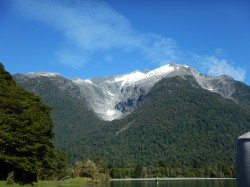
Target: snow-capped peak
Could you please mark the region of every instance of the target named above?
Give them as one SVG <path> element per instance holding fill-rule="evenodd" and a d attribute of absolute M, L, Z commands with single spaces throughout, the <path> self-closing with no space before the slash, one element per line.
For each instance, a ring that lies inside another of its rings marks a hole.
<path fill-rule="evenodd" d="M 175 67 L 171 65 L 169 64 L 162 66 L 158 68 L 148 72 L 147 75 L 148 77 L 160 75 L 164 74 L 169 73 L 175 70 L 175 68 Z M 179 68 L 180 67 L 176 67 L 178 70 Z"/>
<path fill-rule="evenodd" d="M 209 91 L 219 93 L 226 98 L 230 98 L 230 97 L 234 91 L 234 89 L 232 85 L 225 87 L 228 81 L 228 77 L 218 77 L 218 78 L 201 74 L 196 70 L 190 67 L 185 65 L 180 65 L 171 63 L 149 71 L 142 72 L 140 71 L 136 71 L 127 74 L 107 77 L 102 78 L 102 77 L 87 79 L 74 78 L 70 80 L 80 89 L 80 94 L 84 96 L 91 109 L 97 113 L 102 119 L 109 121 L 121 118 L 126 115 L 133 111 L 137 106 L 140 101 L 150 90 L 155 84 L 163 78 L 171 77 L 177 75 L 181 76 L 185 79 L 185 75 L 189 75 L 193 76 L 201 88 L 209 90 Z M 26 75 L 32 78 L 41 77 L 56 77 L 60 78 L 61 75 L 55 73 L 39 72 L 37 73 L 30 73 Z M 220 84 L 217 84 L 218 80 Z"/>
<path fill-rule="evenodd" d="M 132 73 L 121 76 L 115 78 L 115 82 L 122 82 L 122 86 L 127 83 L 132 83 L 143 79 L 146 78 L 146 74 L 139 71 L 134 71 L 136 72 L 132 72 Z"/>
<path fill-rule="evenodd" d="M 121 85 L 123 86 L 127 83 L 132 83 L 148 78 L 155 76 L 159 76 L 170 73 L 180 68 L 180 66 L 168 64 L 166 65 L 165 65 L 153 70 L 146 73 L 141 72 L 139 71 L 135 71 L 129 74 L 126 74 L 115 78 L 115 82 L 122 82 Z"/>

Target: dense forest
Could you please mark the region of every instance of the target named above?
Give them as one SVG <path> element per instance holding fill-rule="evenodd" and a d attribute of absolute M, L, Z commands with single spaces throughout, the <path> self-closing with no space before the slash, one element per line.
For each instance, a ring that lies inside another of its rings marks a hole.
<path fill-rule="evenodd" d="M 92 159 L 96 157 L 102 158 L 106 165 L 108 173 L 113 177 L 134 177 L 139 175 L 135 174 L 135 168 L 141 171 L 141 177 L 162 176 L 176 177 L 175 176 L 217 177 L 226 176 L 224 177 L 234 176 L 234 171 L 235 149 L 237 137 L 250 130 L 250 113 L 248 109 L 250 101 L 249 86 L 239 82 L 235 82 L 237 88 L 239 88 L 234 94 L 235 100 L 225 98 L 218 94 L 201 88 L 193 77 L 189 76 L 177 76 L 169 78 L 165 78 L 158 82 L 142 100 L 139 106 L 134 112 L 122 119 L 106 122 L 100 119 L 87 105 L 78 88 L 67 79 L 63 77 L 51 77 L 19 78 L 15 76 L 18 84 L 29 91 L 40 95 L 43 101 L 53 107 L 52 118 L 56 124 L 54 129 L 56 134 L 54 139 L 57 148 L 65 152 L 69 155 L 69 166 L 72 167 L 80 160 L 85 160 Z"/>
<path fill-rule="evenodd" d="M 109 131 L 110 136 L 99 141 L 101 147 L 107 146 L 110 151 L 100 153 L 106 158 L 113 157 L 113 163 L 119 163 L 144 164 L 156 163 L 160 160 L 165 160 L 184 165 L 192 165 L 193 161 L 198 161 L 204 164 L 223 163 L 233 164 L 235 157 L 235 149 L 237 137 L 250 129 L 250 112 L 233 101 L 222 97 L 218 94 L 210 92 L 199 87 L 192 77 L 186 77 L 186 79 L 179 77 L 175 77 L 162 80 L 154 86 L 137 110 L 126 118 L 120 121 L 115 121 L 110 124 L 109 129 L 103 129 L 102 132 Z M 95 135 L 97 141 L 101 135 Z M 114 132 L 110 132 L 111 126 Z"/>
<path fill-rule="evenodd" d="M 61 150 L 69 154 L 69 164 L 74 164 L 77 160 L 84 159 L 90 159 L 96 157 L 100 157 L 107 163 L 113 166 L 134 167 L 138 164 L 145 166 L 155 165 L 162 160 L 173 164 L 177 166 L 192 167 L 194 162 L 198 162 L 205 167 L 220 164 L 229 166 L 234 165 L 235 155 L 235 144 L 238 136 L 250 130 L 250 113 L 248 109 L 250 101 L 250 87 L 240 82 L 235 81 L 237 90 L 234 94 L 235 100 L 225 98 L 218 94 L 201 88 L 193 77 L 189 76 L 183 77 L 177 76 L 163 79 L 157 83 L 143 99 L 137 109 L 132 113 L 123 119 L 106 122 L 100 119 L 87 105 L 78 88 L 67 79 L 63 77 L 51 77 L 19 78 L 16 76 L 17 83 L 24 88 L 41 96 L 44 102 L 54 107 L 52 117 L 56 123 L 55 130 L 56 134 L 55 138 L 56 146 Z"/>
<path fill-rule="evenodd" d="M 227 165 L 233 165 L 235 158 L 235 149 L 237 137 L 250 129 L 250 112 L 233 101 L 222 97 L 218 94 L 201 89 L 191 77 L 184 79 L 180 77 L 164 79 L 154 86 L 151 91 L 144 99 L 137 110 L 122 120 L 117 120 L 100 124 L 98 119 L 95 121 L 93 120 L 87 125 L 95 123 L 92 130 L 83 123 L 81 129 L 77 130 L 76 125 L 73 133 L 69 133 L 69 128 L 66 135 L 63 131 L 60 137 L 63 144 L 57 144 L 61 149 L 69 153 L 72 163 L 79 158 L 93 158 L 97 156 L 103 158 L 107 163 L 116 165 L 127 166 L 134 166 L 138 164 L 146 165 L 153 165 L 162 160 L 180 165 L 192 167 L 193 163 L 197 161 L 204 165 L 223 163 Z"/>
<path fill-rule="evenodd" d="M 52 178 L 62 172 L 65 168 L 65 164 L 66 156 L 55 148 L 53 141 L 54 134 L 53 130 L 54 124 L 50 116 L 51 108 L 41 102 L 40 98 L 17 86 L 15 81 L 9 73 L 4 68 L 2 64 L 0 64 L 0 169 L 0 180 L 5 180 L 9 177 L 16 181 L 25 182 L 31 182 L 36 181 L 38 177 L 41 179 Z"/>

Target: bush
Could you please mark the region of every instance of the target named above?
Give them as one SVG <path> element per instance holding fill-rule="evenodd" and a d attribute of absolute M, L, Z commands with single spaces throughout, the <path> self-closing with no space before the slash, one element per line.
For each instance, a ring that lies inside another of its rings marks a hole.
<path fill-rule="evenodd" d="M 14 171 L 13 171 L 9 173 L 6 179 L 6 183 L 9 184 L 13 184 L 15 182 L 14 177 Z"/>

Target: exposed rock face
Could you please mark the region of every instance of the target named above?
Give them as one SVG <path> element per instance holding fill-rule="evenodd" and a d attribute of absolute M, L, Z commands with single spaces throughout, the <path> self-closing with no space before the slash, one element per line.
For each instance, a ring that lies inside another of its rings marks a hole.
<path fill-rule="evenodd" d="M 235 91 L 235 81 L 230 77 L 226 76 L 214 77 L 202 74 L 190 67 L 181 65 L 169 64 L 153 70 L 145 72 L 136 71 L 129 74 L 122 75 L 111 77 L 101 77 L 84 80 L 76 78 L 77 79 L 69 79 L 54 73 L 34 73 L 23 75 L 19 74 L 14 76 L 19 82 L 23 79 L 47 79 L 55 82 L 54 86 L 59 86 L 62 91 L 69 90 L 75 90 L 72 94 L 76 92 L 75 96 L 84 99 L 89 107 L 102 119 L 108 121 L 121 118 L 134 111 L 138 106 L 144 97 L 157 82 L 163 78 L 167 78 L 169 77 L 190 75 L 194 77 L 200 87 L 209 91 L 219 93 L 222 97 L 233 99 L 231 96 Z M 36 92 L 36 87 L 40 87 L 38 85 L 34 85 L 31 91 Z"/>

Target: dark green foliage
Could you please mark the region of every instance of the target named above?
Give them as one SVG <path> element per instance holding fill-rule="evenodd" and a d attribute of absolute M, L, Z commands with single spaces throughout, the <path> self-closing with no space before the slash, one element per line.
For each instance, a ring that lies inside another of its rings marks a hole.
<path fill-rule="evenodd" d="M 147 166 L 143 166 L 139 164 L 135 167 L 114 167 L 110 169 L 110 174 L 112 178 L 144 178 L 167 177 L 194 177 L 217 178 L 223 178 L 225 177 L 230 178 L 234 178 L 235 176 L 235 171 L 234 166 L 230 165 L 227 165 L 222 163 L 205 165 L 201 164 L 200 165 L 195 167 L 179 165 L 174 163 L 170 163 L 167 161 L 161 161 L 155 165 Z"/>
<path fill-rule="evenodd" d="M 191 76 L 183 77 L 176 76 L 171 78 L 166 78 L 157 83 L 143 99 L 136 111 L 135 111 L 123 119 L 110 122 L 101 121 L 87 106 L 76 87 L 62 91 L 59 87 L 66 84 L 67 82 L 57 85 L 53 85 L 53 81 L 48 78 L 44 79 L 19 80 L 18 83 L 28 90 L 33 91 L 40 95 L 43 100 L 54 107 L 53 118 L 57 124 L 55 141 L 58 147 L 70 154 L 71 161 L 75 161 L 82 157 L 86 159 L 98 156 L 104 159 L 106 163 L 117 165 L 111 171 L 111 177 L 122 176 L 126 171 L 125 166 L 129 168 L 138 164 L 145 166 L 152 166 L 159 162 L 159 160 L 166 160 L 174 165 L 173 167 L 179 166 L 178 169 L 167 170 L 170 176 L 178 176 L 185 171 L 191 175 L 197 176 L 206 171 L 207 175 L 218 176 L 218 172 L 213 168 L 216 168 L 218 163 L 224 163 L 224 166 L 233 165 L 235 156 L 235 143 L 238 136 L 250 130 L 250 110 L 248 110 L 249 104 L 242 104 L 245 100 L 249 102 L 249 87 L 243 84 L 238 84 L 239 91 L 235 93 L 235 101 L 224 98 L 218 94 L 202 89 Z M 160 174 L 164 169 L 161 167 L 157 167 Z M 223 173 L 233 172 L 229 169 Z M 129 170 L 128 175 L 132 174 Z M 45 91 L 45 84 L 47 88 Z"/>
<path fill-rule="evenodd" d="M 62 178 L 67 175 L 66 166 L 66 161 L 68 160 L 68 156 L 64 153 L 61 152 L 57 150 L 53 147 L 51 147 L 47 152 L 42 162 L 43 167 L 42 168 L 38 174 L 39 181 L 40 180 L 58 180 Z"/>
<path fill-rule="evenodd" d="M 113 178 L 129 178 L 133 177 L 134 173 L 134 168 L 130 167 L 131 168 L 121 167 L 112 167 L 110 170 L 110 177 Z"/>
<path fill-rule="evenodd" d="M 84 153 L 88 152 L 88 150 L 93 148 L 89 143 L 83 150 L 82 142 L 86 141 L 86 137 L 91 136 L 91 135 L 95 129 L 100 129 L 101 125 L 102 126 L 106 124 L 96 116 L 93 111 L 86 106 L 85 100 L 80 94 L 79 88 L 71 84 L 66 78 L 62 77 L 58 78 L 59 77 L 46 77 L 31 79 L 17 79 L 18 75 L 15 75 L 18 84 L 29 91 L 37 94 L 41 97 L 44 102 L 53 107 L 51 115 L 56 124 L 54 130 L 56 133 L 54 140 L 57 147 L 61 150 L 69 154 L 69 162 L 72 164 L 81 158 Z M 57 81 L 53 81 L 54 78 Z"/>
<path fill-rule="evenodd" d="M 53 122 L 50 117 L 51 108 L 41 102 L 40 98 L 18 87 L 8 72 L 6 72 L 2 64 L 0 64 L 0 169 L 0 179 L 5 180 L 9 173 L 14 172 L 14 178 L 18 181 L 29 182 L 36 181 L 38 173 L 45 167 L 44 164 L 49 156 L 55 152 L 54 145 L 52 141 L 53 133 L 52 129 L 54 126 Z M 55 156 L 53 160 L 57 160 L 58 156 Z"/>
<path fill-rule="evenodd" d="M 134 168 L 133 178 L 139 178 L 143 177 L 143 166 L 141 164 L 137 164 L 139 165 L 136 165 L 135 170 Z"/>
<path fill-rule="evenodd" d="M 233 94 L 232 97 L 236 99 L 235 100 L 247 109 L 250 110 L 250 87 L 245 85 L 245 84 L 241 82 L 237 82 L 236 86 L 236 90 Z"/>
<path fill-rule="evenodd" d="M 108 162 L 124 165 L 149 164 L 155 163 L 161 160 L 167 160 L 176 164 L 192 166 L 195 161 L 205 164 L 211 164 L 221 162 L 231 164 L 234 162 L 235 154 L 235 143 L 238 136 L 250 130 L 250 112 L 231 100 L 223 98 L 219 95 L 200 88 L 196 82 L 190 77 L 183 78 L 179 77 L 172 78 L 164 79 L 154 86 L 151 91 L 145 98 L 137 110 L 122 120 L 113 121 L 100 130 L 97 130 L 81 144 L 84 148 L 92 144 L 92 149 L 89 149 L 84 155 L 88 157 L 95 154 L 101 156 Z"/>

